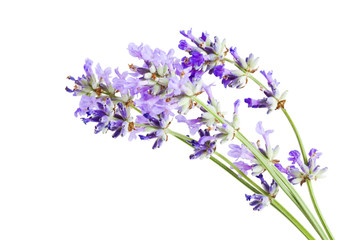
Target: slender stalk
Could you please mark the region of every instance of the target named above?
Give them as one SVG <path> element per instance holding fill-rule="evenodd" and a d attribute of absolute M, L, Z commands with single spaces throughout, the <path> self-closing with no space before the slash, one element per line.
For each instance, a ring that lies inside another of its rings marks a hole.
<path fill-rule="evenodd" d="M 276 200 L 274 199 L 271 203 L 272 206 L 282 214 L 296 227 L 300 230 L 307 239 L 313 239 L 315 240 L 315 238 L 307 232 L 307 230 L 300 224 L 298 224 L 298 221 Z"/>
<path fill-rule="evenodd" d="M 307 181 L 308 188 L 310 193 L 311 199 L 313 203 L 314 207 L 321 222 L 324 227 L 327 234 L 330 239 L 333 240 L 334 238 L 334 237 L 331 232 L 320 210 L 317 203 L 313 189 L 311 181 Z"/>
<path fill-rule="evenodd" d="M 315 210 L 319 218 L 321 223 L 325 230 L 328 236 L 331 240 L 335 239 L 334 238 L 322 214 L 318 205 L 313 189 L 312 185 L 311 180 L 307 180 L 307 184 L 310 196 Z M 291 118 L 286 109 L 282 108 L 282 110 L 289 122 L 292 127 L 298 141 L 303 158 L 304 162 L 307 166 L 308 163 L 308 160 L 307 156 L 302 140 L 298 131 L 294 123 Z"/>
<path fill-rule="evenodd" d="M 308 162 L 307 158 L 308 159 L 303 143 L 299 133 L 295 125 L 290 116 L 285 108 L 281 108 L 284 114 L 288 120 L 293 129 L 294 132 L 298 141 L 299 145 L 304 161 L 305 165 L 306 164 L 307 166 Z"/>

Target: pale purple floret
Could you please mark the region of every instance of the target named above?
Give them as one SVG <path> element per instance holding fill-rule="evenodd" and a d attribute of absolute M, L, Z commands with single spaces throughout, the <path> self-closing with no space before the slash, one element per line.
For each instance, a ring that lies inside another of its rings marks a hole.
<path fill-rule="evenodd" d="M 242 72 L 235 70 L 232 71 L 225 68 L 224 69 L 224 65 L 217 65 L 219 66 L 215 66 L 210 72 L 211 74 L 212 72 L 215 76 L 220 78 L 221 80 L 222 78 L 222 83 L 226 89 L 226 87 L 237 88 L 242 88 L 246 83 L 246 76 Z"/>
<path fill-rule="evenodd" d="M 128 76 L 128 72 L 126 71 L 122 73 L 120 73 L 118 67 L 117 69 L 116 67 L 115 72 L 117 76 L 112 79 L 113 84 L 112 85 L 113 88 L 118 90 L 122 93 L 120 94 L 127 94 L 129 90 L 129 93 L 133 95 L 136 94 L 137 91 L 136 91 L 139 86 L 135 80 L 135 84 L 133 84 L 133 82 L 128 80 L 127 78 Z"/>
<path fill-rule="evenodd" d="M 135 102 L 137 106 L 142 112 L 149 113 L 152 115 L 158 115 L 163 113 L 167 116 L 172 116 L 174 115 L 173 110 L 177 108 L 178 106 L 176 102 L 172 101 L 166 101 L 166 99 L 162 98 L 159 96 L 153 96 L 147 93 L 141 93 L 141 98 L 135 101 Z"/>
<path fill-rule="evenodd" d="M 161 148 L 160 147 L 164 141 L 167 141 L 167 136 L 164 130 L 168 127 L 170 123 L 168 120 L 168 116 L 162 113 L 157 116 L 152 116 L 148 113 L 146 113 L 142 115 L 144 116 L 137 116 L 136 123 L 143 124 L 149 126 L 153 127 L 152 128 L 151 132 L 145 135 L 139 135 L 140 139 L 143 140 L 156 139 L 154 143 L 152 148 L 154 149 L 157 148 Z"/>
<path fill-rule="evenodd" d="M 242 144 L 241 146 L 234 144 L 230 144 L 229 146 L 230 150 L 228 153 L 229 156 L 235 158 L 236 160 L 233 164 L 237 166 L 246 176 L 248 173 L 248 171 L 252 171 L 254 168 L 256 164 L 255 156 Z M 243 161 L 239 161 L 239 159 L 248 160 L 250 161 L 250 164 L 247 163 Z"/>
<path fill-rule="evenodd" d="M 240 99 L 237 99 L 234 103 L 234 115 L 237 115 L 238 113 L 239 108 L 240 104 Z"/>
<path fill-rule="evenodd" d="M 185 116 L 182 115 L 178 115 L 175 117 L 179 123 L 180 122 L 186 123 L 190 131 L 190 134 L 193 135 L 198 132 L 198 131 L 204 124 L 205 123 L 201 122 L 199 118 L 187 120 Z"/>
<path fill-rule="evenodd" d="M 269 204 L 269 198 L 266 196 L 260 194 L 256 194 L 250 195 L 245 194 L 246 200 L 251 202 L 249 204 L 254 207 L 253 210 L 256 211 L 260 211 Z"/>
<path fill-rule="evenodd" d="M 261 135 L 264 139 L 266 148 L 265 151 L 261 149 L 259 149 L 261 152 L 266 154 L 266 153 L 271 146 L 269 138 L 269 136 L 272 132 L 273 134 L 273 130 L 267 130 L 265 131 L 262 125 L 262 123 L 263 122 L 259 121 L 256 126 L 256 132 Z"/>
<path fill-rule="evenodd" d="M 255 157 L 243 144 L 240 146 L 236 144 L 231 144 L 229 145 L 230 151 L 228 153 L 229 156 L 238 159 L 244 159 L 251 160 L 251 161 L 255 160 Z"/>
<path fill-rule="evenodd" d="M 84 69 L 85 71 L 87 76 L 91 76 L 93 75 L 92 64 L 93 66 L 93 61 L 89 59 L 87 59 L 85 60 Z"/>
<path fill-rule="evenodd" d="M 131 43 L 128 46 L 128 50 L 131 56 L 136 57 L 142 59 L 142 55 L 141 53 L 143 49 L 143 44 L 142 44 L 139 46 L 135 45 L 137 44 Z"/>
<path fill-rule="evenodd" d="M 248 174 L 248 171 L 252 170 L 252 165 L 250 165 L 242 161 L 237 161 L 233 163 L 236 167 L 246 175 Z"/>
<path fill-rule="evenodd" d="M 95 67 L 96 75 L 97 73 L 99 80 L 100 78 L 100 81 L 104 80 L 105 81 L 106 85 L 110 85 L 110 76 L 112 72 L 110 67 L 107 68 L 103 70 L 100 65 L 101 64 L 97 64 L 96 69 Z"/>
<path fill-rule="evenodd" d="M 229 145 L 230 150 L 228 153 L 229 156 L 234 158 L 238 161 L 240 159 L 247 160 L 251 161 L 245 165 L 241 162 L 238 166 L 239 169 L 244 172 L 248 170 L 252 170 L 252 175 L 257 176 L 265 171 L 265 167 L 259 163 L 251 151 L 250 151 L 242 144 L 241 146 L 234 144 Z M 259 142 L 257 149 L 273 163 L 279 162 L 273 158 L 278 154 L 279 147 L 272 148 L 270 143 L 269 136 L 274 130 L 264 130 L 263 125 L 262 127 L 262 122 L 258 122 L 256 128 L 257 133 L 263 136 L 265 143 L 265 149 L 261 148 Z M 252 144 L 256 147 L 254 143 Z"/>
<path fill-rule="evenodd" d="M 194 154 L 192 154 L 190 155 L 190 159 L 195 159 L 200 158 L 209 157 L 215 152 L 216 146 L 216 140 L 214 136 L 210 136 L 210 134 L 208 130 L 204 130 L 204 132 L 201 128 L 198 132 L 199 132 L 200 138 L 198 141 L 194 140 L 188 141 L 194 148 Z"/>

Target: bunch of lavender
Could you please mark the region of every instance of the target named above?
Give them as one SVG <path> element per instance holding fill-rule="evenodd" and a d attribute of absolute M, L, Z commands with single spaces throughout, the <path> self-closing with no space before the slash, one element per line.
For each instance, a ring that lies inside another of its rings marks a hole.
<path fill-rule="evenodd" d="M 285 107 L 287 90 L 280 94 L 279 84 L 272 75 L 272 71 L 259 71 L 267 81 L 268 88 L 252 75 L 258 70 L 258 59 L 252 54 L 245 58 L 241 57 L 235 47 L 227 48 L 226 41 L 215 37 L 213 41 L 207 33 L 202 33 L 201 37 L 195 37 L 190 30 L 180 32 L 186 39 L 181 40 L 178 47 L 186 53 L 182 59 L 175 58 L 173 48 L 167 52 L 157 49 L 152 49 L 147 45 L 130 43 L 128 47 L 130 55 L 141 60 L 143 64 L 137 65 L 129 64 L 128 71 L 120 72 L 117 67 L 113 72 L 111 68 L 103 69 L 99 64 L 94 67 L 92 61 L 87 59 L 84 65 L 85 74 L 79 77 L 68 77 L 74 84 L 73 88 L 66 87 L 66 91 L 81 97 L 79 106 L 73 115 L 81 118 L 84 124 L 95 124 L 94 133 L 111 132 L 113 138 L 129 136 L 129 140 L 137 139 L 152 140 L 152 149 L 160 148 L 167 142 L 170 135 L 193 148 L 190 159 L 209 159 L 226 171 L 251 191 L 244 196 L 255 211 L 260 211 L 270 205 L 284 216 L 308 239 L 315 239 L 299 221 L 276 200 L 280 188 L 299 209 L 316 231 L 321 239 L 334 239 L 317 205 L 312 186 L 312 182 L 323 176 L 327 169 L 316 164 L 321 154 L 314 148 L 310 150 L 308 157 L 299 134 Z M 240 99 L 234 102 L 233 114 L 228 120 L 222 110 L 219 102 L 211 92 L 214 85 L 203 81 L 205 74 L 219 78 L 224 87 L 241 89 L 251 80 L 258 85 L 264 96 L 260 99 L 247 98 L 243 100 L 249 108 L 266 108 L 268 114 L 275 111 L 282 111 L 290 123 L 297 138 L 301 153 L 297 150 L 290 151 L 288 160 L 292 163 L 288 166 L 277 159 L 279 147 L 270 142 L 269 136 L 274 130 L 265 130 L 261 121 L 256 124 L 256 131 L 264 139 L 264 144 L 251 142 L 239 130 L 240 124 L 239 113 Z M 293 186 L 305 184 L 307 185 L 315 210 L 321 222 L 321 226 Z M 178 133 L 171 129 L 173 118 L 176 122 L 188 125 L 189 133 Z M 229 145 L 228 158 L 217 151 L 218 143 Z M 199 116 L 196 118 L 187 117 L 191 111 Z M 266 177 L 272 178 L 271 185 L 266 181 Z M 207 101 L 201 101 L 201 96 L 205 97 Z M 233 142 L 239 141 L 240 145 Z"/>

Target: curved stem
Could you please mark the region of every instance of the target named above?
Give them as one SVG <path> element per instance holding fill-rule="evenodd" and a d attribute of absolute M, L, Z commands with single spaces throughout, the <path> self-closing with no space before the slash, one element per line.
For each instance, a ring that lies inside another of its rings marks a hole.
<path fill-rule="evenodd" d="M 273 200 L 271 203 L 271 205 L 288 219 L 294 226 L 298 228 L 307 239 L 313 239 L 315 240 L 315 238 L 307 232 L 307 230 L 300 224 L 296 224 L 299 222 L 278 202 L 276 201 L 278 200 Z"/>
<path fill-rule="evenodd" d="M 322 214 L 318 205 L 313 189 L 312 185 L 311 180 L 307 180 L 307 185 L 312 202 L 315 210 L 319 218 L 321 223 L 325 230 L 328 236 L 331 240 L 334 239 L 334 238 Z M 308 163 L 308 159 L 307 156 L 302 140 L 298 131 L 294 123 L 291 118 L 286 109 L 282 108 L 282 110 L 289 122 L 292 127 L 298 141 L 303 158 L 304 162 L 307 166 Z"/>
<path fill-rule="evenodd" d="M 333 240 L 334 238 L 334 237 L 331 232 L 324 218 L 323 217 L 316 200 L 311 181 L 307 181 L 307 183 L 311 199 L 313 203 L 314 207 L 321 222 L 324 227 L 327 234 L 330 239 Z"/>
<path fill-rule="evenodd" d="M 281 108 L 284 114 L 288 120 L 293 129 L 294 132 L 298 141 L 303 158 L 306 165 L 308 164 L 307 156 L 302 140 L 298 131 L 295 125 L 290 116 L 285 108 Z"/>

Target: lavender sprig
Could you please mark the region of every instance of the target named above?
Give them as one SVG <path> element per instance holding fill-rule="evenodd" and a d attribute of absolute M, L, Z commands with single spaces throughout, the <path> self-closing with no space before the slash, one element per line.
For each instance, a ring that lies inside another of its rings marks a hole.
<path fill-rule="evenodd" d="M 287 180 L 294 184 L 306 182 L 311 190 L 310 180 L 319 178 L 327 168 L 322 169 L 315 163 L 320 154 L 313 148 L 310 153 L 310 158 L 306 160 L 303 146 L 297 131 L 284 107 L 286 93 L 280 94 L 278 88 L 279 83 L 272 77 L 272 72 L 260 71 L 268 83 L 269 89 L 265 87 L 251 75 L 257 71 L 258 59 L 251 54 L 246 58 L 241 58 L 235 47 L 227 48 L 225 40 L 221 41 L 216 36 L 213 42 L 207 33 L 202 33 L 202 37 L 196 38 L 190 30 L 181 32 L 192 44 L 184 40 L 180 41 L 179 48 L 190 54 L 180 59 L 174 57 L 174 49 L 167 53 L 159 49 L 152 49 L 147 45 L 141 45 L 129 44 L 128 50 L 131 55 L 143 61 L 142 65 L 129 64 L 129 71 L 120 73 L 117 67 L 114 71 L 115 76 L 111 76 L 111 68 L 102 69 L 99 63 L 93 71 L 93 62 L 87 59 L 84 66 L 85 74 L 78 78 L 69 77 L 75 84 L 74 88 L 66 87 L 66 91 L 82 97 L 74 116 L 80 116 L 85 124 L 95 123 L 95 133 L 111 131 L 114 138 L 130 134 L 129 139 L 135 139 L 138 133 L 141 140 L 154 139 L 153 149 L 160 148 L 163 142 L 167 141 L 170 134 L 190 145 L 194 148 L 194 153 L 190 155 L 190 159 L 209 158 L 240 181 L 254 190 L 255 194 L 246 196 L 255 210 L 261 210 L 270 203 L 293 223 L 308 239 L 314 239 L 302 226 L 299 222 L 274 200 L 278 190 L 277 184 L 297 206 L 310 222 L 323 240 L 328 238 L 306 205 L 292 186 Z M 220 78 L 224 87 L 243 88 L 250 78 L 257 83 L 265 94 L 265 98 L 257 100 L 250 98 L 244 99 L 250 108 L 268 108 L 268 113 L 281 108 L 291 123 L 299 141 L 304 163 L 300 159 L 301 154 L 296 151 L 291 152 L 292 165 L 286 168 L 276 159 L 279 147 L 271 147 L 269 136 L 273 130 L 265 130 L 259 121 L 255 130 L 264 138 L 265 146 L 261 146 L 260 140 L 256 145 L 246 139 L 239 130 L 239 118 L 238 109 L 240 101 L 234 103 L 233 121 L 225 120 L 225 114 L 221 109 L 219 101 L 214 97 L 212 90 L 213 84 L 208 85 L 203 82 L 203 76 L 206 72 Z M 173 118 L 188 125 L 191 135 L 197 132 L 201 135 L 198 141 L 168 129 Z M 237 159 L 236 163 L 231 162 L 222 155 L 216 151 L 216 142 L 226 143 L 237 138 L 243 145 L 230 144 L 230 149 L 229 155 Z M 260 179 L 263 189 L 258 186 L 246 175 L 249 171 Z M 236 176 L 218 161 L 214 156 L 218 156 L 237 172 Z M 267 172 L 274 178 L 270 186 L 262 177 L 263 172 Z M 225 68 L 225 61 L 233 63 L 240 70 L 233 70 Z M 323 225 L 329 237 L 333 239 L 321 215 L 316 207 L 317 212 Z M 184 117 L 191 111 L 198 111 L 198 117 L 191 119 Z M 207 103 L 203 103 L 198 96 L 205 92 L 208 97 Z M 226 58 L 228 51 L 233 57 L 233 61 Z M 136 116 L 132 113 L 131 108 L 137 110 Z M 311 193 L 313 203 L 317 207 L 313 194 Z M 282 173 L 288 174 L 288 180 L 284 178 Z"/>

